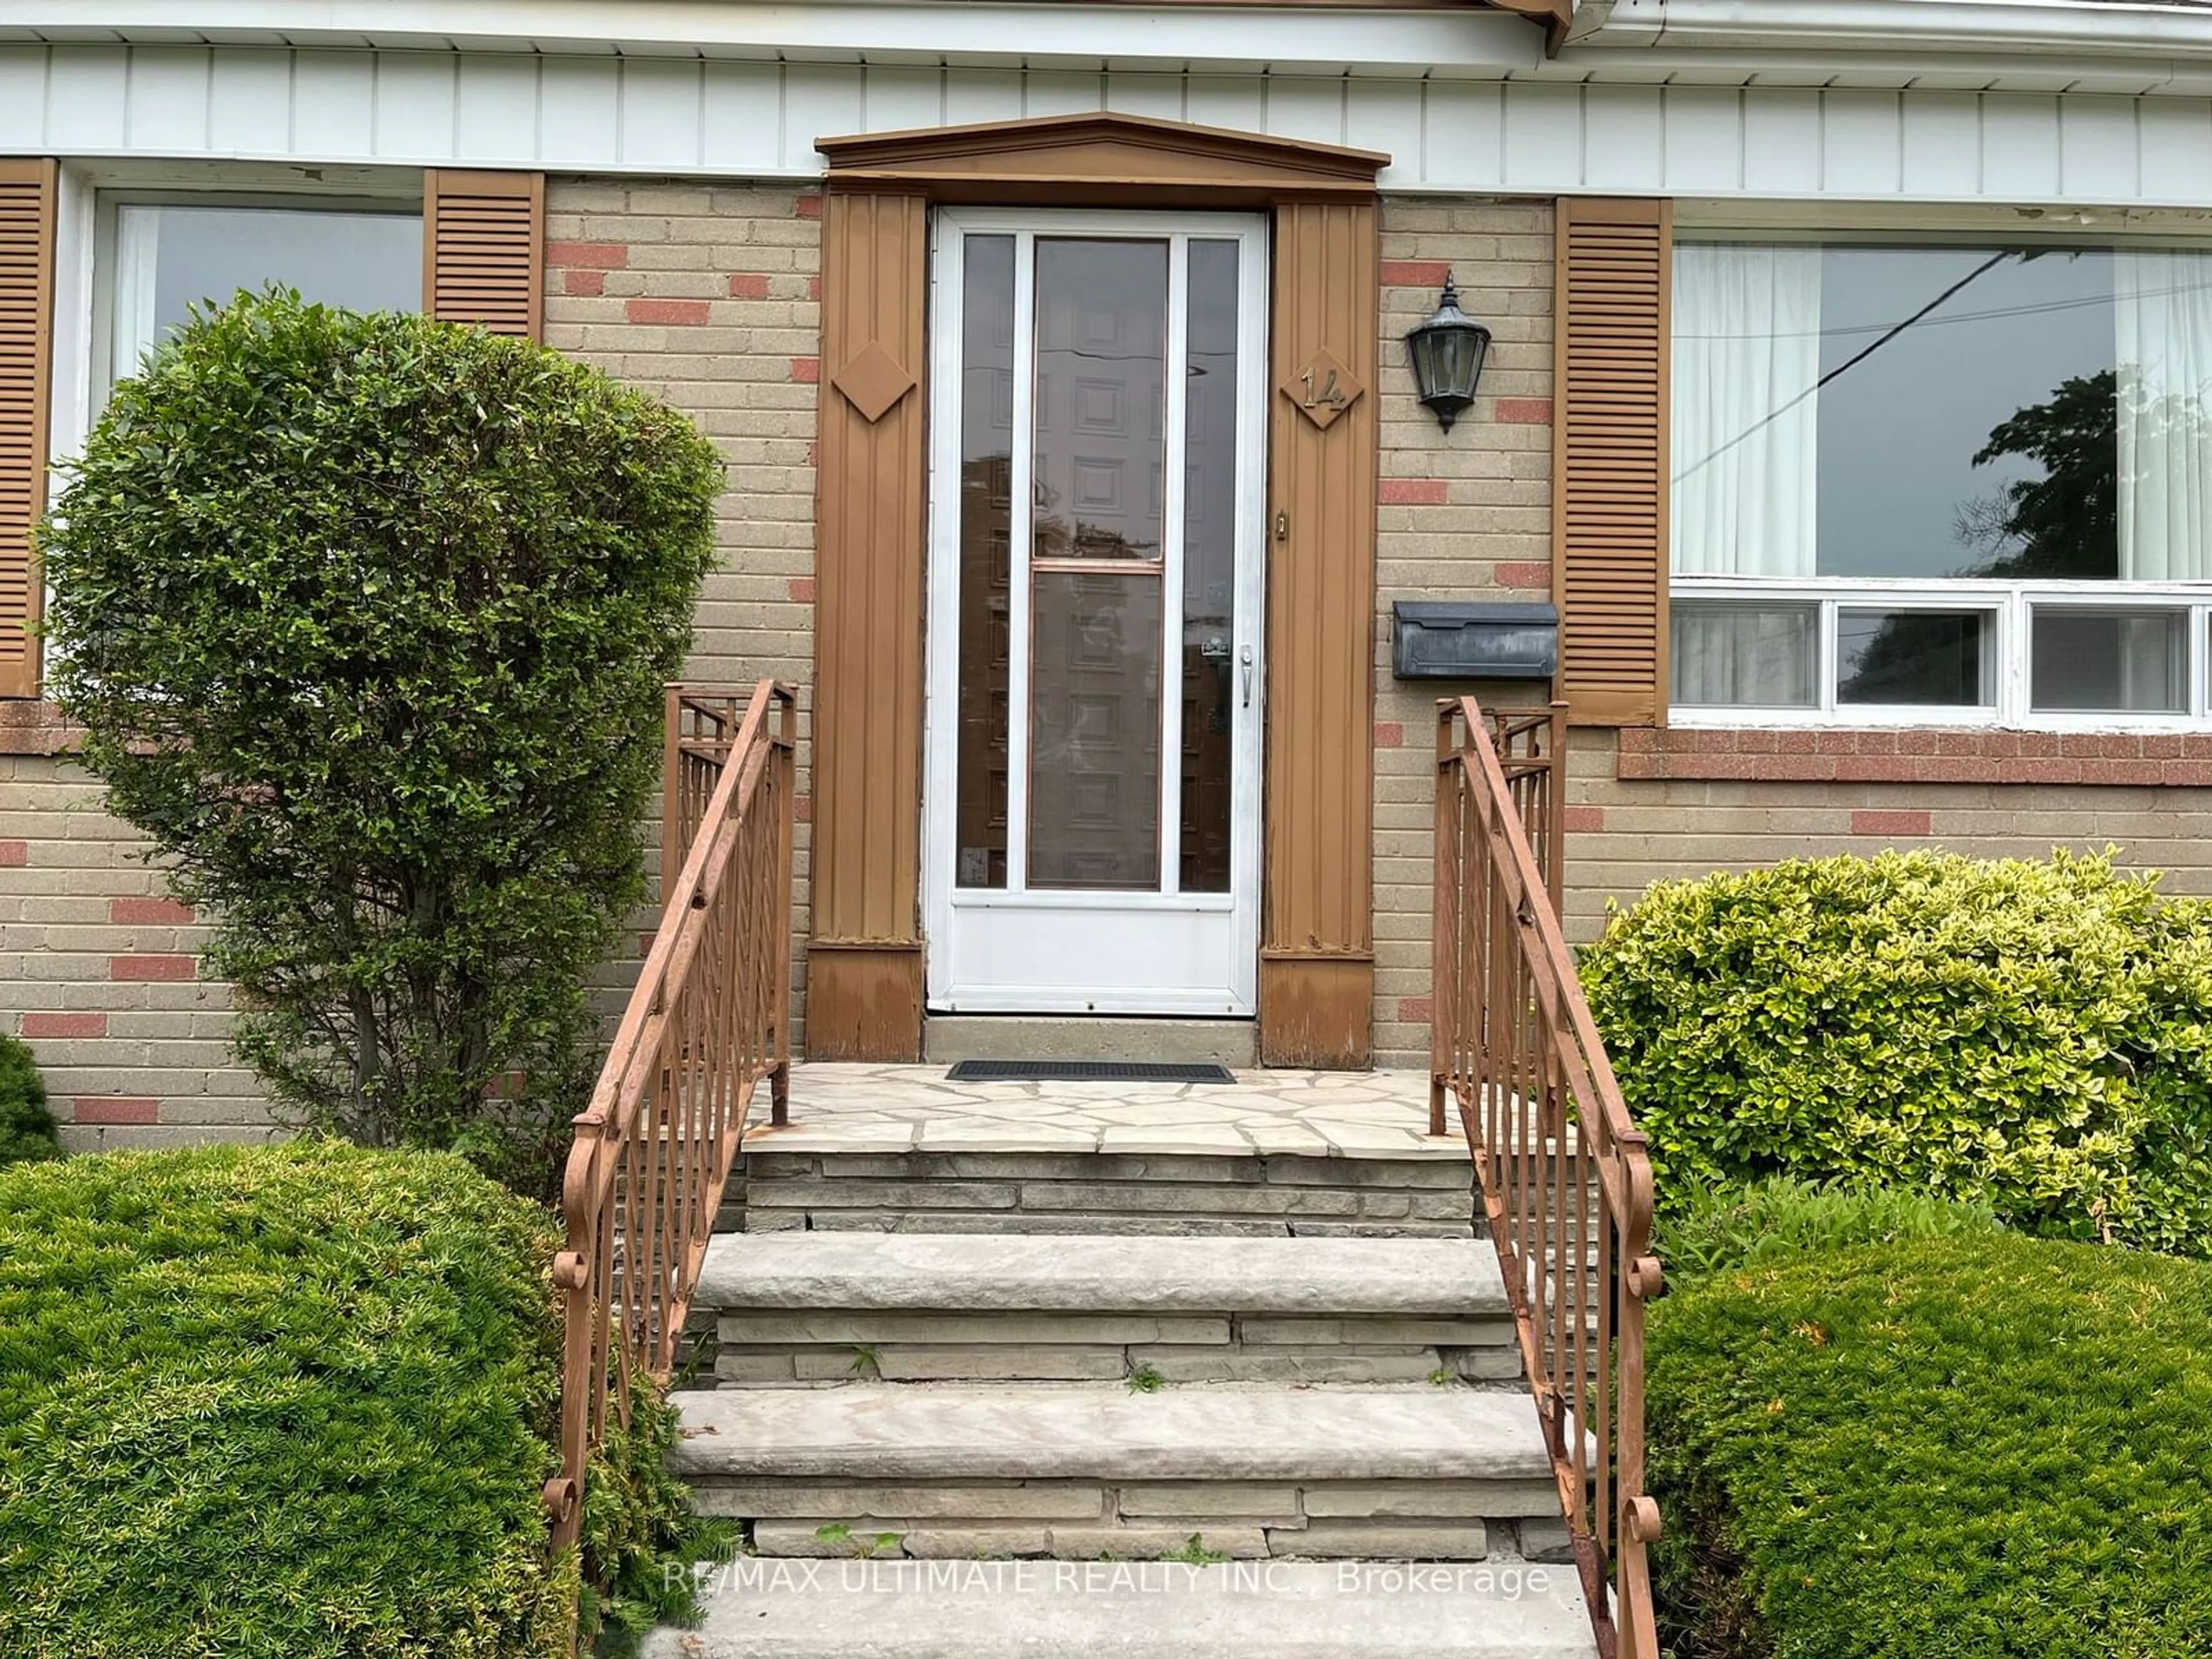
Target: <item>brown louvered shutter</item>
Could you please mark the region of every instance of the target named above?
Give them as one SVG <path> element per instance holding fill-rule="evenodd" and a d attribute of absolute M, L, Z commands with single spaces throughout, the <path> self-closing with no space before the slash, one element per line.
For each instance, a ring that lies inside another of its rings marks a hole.
<path fill-rule="evenodd" d="M 1658 200 L 1561 198 L 1557 206 L 1554 580 L 1562 616 L 1561 690 L 1575 723 L 1606 726 L 1662 724 L 1666 705 L 1671 204 Z"/>
<path fill-rule="evenodd" d="M 542 323 L 544 185 L 542 173 L 434 169 L 426 174 L 424 222 L 425 312 L 441 320 L 481 325 L 493 333 L 538 339 Z"/>
<path fill-rule="evenodd" d="M 52 307 L 52 277 L 58 184 L 58 165 L 52 161 L 0 159 L 0 698 L 31 698 L 39 695 L 40 650 L 33 631 L 39 623 L 41 593 L 31 549 L 31 532 L 45 506 Z"/>

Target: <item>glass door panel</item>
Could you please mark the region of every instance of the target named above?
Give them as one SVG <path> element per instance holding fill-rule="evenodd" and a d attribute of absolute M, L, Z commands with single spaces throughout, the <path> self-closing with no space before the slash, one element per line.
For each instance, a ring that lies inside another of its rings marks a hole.
<path fill-rule="evenodd" d="M 957 515 L 958 543 L 958 710 L 956 882 L 963 888 L 1004 889 L 1007 881 L 1012 564 L 1015 240 L 1008 234 L 967 238 L 962 277 L 963 290 Z"/>
<path fill-rule="evenodd" d="M 1239 248 L 1235 241 L 1194 239 L 1188 246 L 1187 277 L 1181 630 L 1180 887 L 1183 892 L 1227 892 L 1231 887 L 1231 793 L 1237 736 L 1235 710 L 1252 672 L 1249 653 L 1238 662 L 1236 601 L 1238 528 Z"/>
<path fill-rule="evenodd" d="M 1154 891 L 1159 886 L 1161 584 L 1158 575 L 1115 570 L 1037 569 L 1033 575 L 1029 887 Z"/>
<path fill-rule="evenodd" d="M 1040 239 L 1036 241 L 1031 520 L 1029 886 L 1155 891 L 1160 887 L 1161 750 L 1164 478 L 1170 246 L 1166 240 Z"/>

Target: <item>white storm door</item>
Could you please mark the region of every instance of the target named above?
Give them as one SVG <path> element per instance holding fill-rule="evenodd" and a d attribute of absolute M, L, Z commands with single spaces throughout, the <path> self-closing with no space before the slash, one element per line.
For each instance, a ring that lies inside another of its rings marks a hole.
<path fill-rule="evenodd" d="M 1257 216 L 945 210 L 938 216 L 932 276 L 932 441 L 924 852 L 928 1006 L 939 1011 L 1249 1016 L 1255 1011 L 1260 874 L 1267 224 Z"/>

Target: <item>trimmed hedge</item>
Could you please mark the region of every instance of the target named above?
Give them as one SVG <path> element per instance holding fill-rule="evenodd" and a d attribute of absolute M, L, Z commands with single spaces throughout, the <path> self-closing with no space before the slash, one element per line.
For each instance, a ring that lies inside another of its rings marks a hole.
<path fill-rule="evenodd" d="M 46 1106 L 46 1089 L 29 1048 L 17 1038 L 0 1034 L 0 1165 L 49 1159 L 59 1156 L 56 1124 Z"/>
<path fill-rule="evenodd" d="M 556 1237 L 546 1212 L 502 1191 L 455 1157 L 298 1145 L 81 1158 L 0 1173 L 0 1654 L 39 1659 L 548 1659 L 569 1653 L 580 1591 L 576 1557 L 551 1557 L 539 1491 L 557 1464 L 552 1447 L 560 1334 L 546 1269 Z M 656 1549 L 684 1534 L 657 1469 L 669 1426 L 653 1416 L 617 1456 L 650 1468 L 599 1472 L 603 1487 L 638 1496 L 615 1513 L 595 1504 L 595 1543 L 620 1574 L 658 1580 Z"/>
<path fill-rule="evenodd" d="M 2197 900 L 2159 901 L 2153 877 L 2118 872 L 2108 856 L 1989 861 L 1938 853 L 1834 857 L 1654 887 L 1584 953 L 1581 974 L 1630 1108 L 1650 1138 L 1662 1201 L 1689 1187 L 1784 1175 L 1825 1185 L 1886 1186 L 1989 1205 L 2008 1225 L 2191 1254 L 2212 1253 L 2212 908 Z"/>
<path fill-rule="evenodd" d="M 1668 1528 L 1655 1555 L 1663 1637 L 1678 1659 L 2175 1659 L 2203 1655 L 2212 1623 L 2212 1268 L 2146 1254 L 2003 1235 L 1869 1247 L 1719 1276 L 1662 1300 L 1650 1327 L 1650 1474 Z"/>

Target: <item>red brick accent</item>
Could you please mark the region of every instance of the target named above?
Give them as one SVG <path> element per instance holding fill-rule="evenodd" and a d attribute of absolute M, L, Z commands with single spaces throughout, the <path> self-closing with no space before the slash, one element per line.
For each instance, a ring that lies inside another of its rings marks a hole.
<path fill-rule="evenodd" d="M 1548 592 L 1552 586 L 1552 566 L 1547 562 L 1503 562 L 1492 567 L 1492 580 L 1498 586 Z"/>
<path fill-rule="evenodd" d="M 605 271 L 595 269 L 570 269 L 564 273 L 563 288 L 565 294 L 573 296 L 599 296 L 605 294 Z"/>
<path fill-rule="evenodd" d="M 2212 734 L 2061 733 L 1978 729 L 1856 730 L 1840 728 L 1755 730 L 1631 727 L 1621 730 L 1614 775 L 1621 779 L 1734 779 L 1765 781 L 2212 787 Z"/>
<path fill-rule="evenodd" d="M 804 356 L 792 358 L 790 365 L 791 378 L 795 383 L 815 384 L 820 380 L 820 364 L 818 357 Z"/>
<path fill-rule="evenodd" d="M 637 297 L 627 300 L 624 312 L 629 321 L 635 324 L 686 326 L 704 325 L 709 320 L 710 307 L 706 300 Z"/>
<path fill-rule="evenodd" d="M 1385 286 L 1412 287 L 1440 289 L 1448 277 L 1449 267 L 1443 260 L 1383 260 L 1380 266 L 1380 283 Z"/>
<path fill-rule="evenodd" d="M 796 216 L 804 219 L 817 219 L 823 216 L 823 198 L 819 193 L 800 194 L 795 200 L 794 210 Z"/>
<path fill-rule="evenodd" d="M 788 584 L 789 597 L 795 602 L 811 604 L 816 600 L 816 579 L 810 577 L 791 579 Z"/>
<path fill-rule="evenodd" d="M 629 247 L 622 243 L 566 240 L 552 240 L 546 245 L 546 261 L 549 265 L 562 268 L 581 267 L 602 270 L 623 269 L 628 266 Z"/>
<path fill-rule="evenodd" d="M 1605 811 L 1601 805 L 1567 805 L 1563 810 L 1563 827 L 1569 832 L 1601 832 L 1605 828 Z"/>
<path fill-rule="evenodd" d="M 23 840 L 0 841 L 0 867 L 25 866 L 27 862 L 27 844 Z"/>
<path fill-rule="evenodd" d="M 1447 500 L 1448 481 L 1440 479 L 1383 478 L 1379 483 L 1379 501 L 1382 505 L 1443 506 Z"/>
<path fill-rule="evenodd" d="M 106 1036 L 107 1017 L 104 1012 L 28 1012 L 22 1014 L 20 1035 L 25 1038 L 99 1038 Z"/>
<path fill-rule="evenodd" d="M 652 932 L 641 932 L 637 935 L 638 954 L 641 958 L 649 956 L 657 935 Z"/>
<path fill-rule="evenodd" d="M 0 755 L 51 756 L 73 751 L 78 745 L 82 735 L 82 729 L 69 726 L 56 706 L 44 700 L 27 699 L 0 702 Z"/>
<path fill-rule="evenodd" d="M 767 274 L 757 272 L 738 272 L 731 274 L 728 279 L 729 291 L 732 297 L 745 300 L 767 300 L 769 296 L 769 279 Z"/>
<path fill-rule="evenodd" d="M 118 897 L 110 901 L 110 921 L 127 925 L 191 926 L 198 921 L 194 911 L 168 897 Z"/>
<path fill-rule="evenodd" d="M 1376 748 L 1399 748 L 1404 745 L 1404 726 L 1399 722 L 1376 722 L 1373 727 L 1373 742 Z"/>
<path fill-rule="evenodd" d="M 811 823 L 811 794 L 800 793 L 793 796 L 793 815 L 795 823 Z"/>
<path fill-rule="evenodd" d="M 72 1103 L 72 1117 L 76 1123 L 134 1124 L 152 1124 L 158 1121 L 158 1101 L 153 1098 L 111 1097 L 76 1097 Z"/>
<path fill-rule="evenodd" d="M 1404 997 L 1398 1000 L 1396 1012 L 1399 1022 L 1405 1024 L 1427 1024 L 1432 1019 L 1432 998 L 1425 996 L 1417 997 Z"/>
<path fill-rule="evenodd" d="M 1850 832 L 1855 836 L 1871 836 L 1888 837 L 1925 837 L 1932 835 L 1932 817 L 1928 811 L 1888 810 L 1857 810 L 1850 814 Z"/>
<path fill-rule="evenodd" d="M 110 957 L 110 979 L 120 981 L 185 981 L 195 978 L 197 969 L 196 957 L 183 954 L 124 954 Z"/>
<path fill-rule="evenodd" d="M 807 294 L 809 300 L 818 302 L 823 298 L 823 286 L 821 276 L 816 275 L 809 276 Z"/>
<path fill-rule="evenodd" d="M 1494 419 L 1501 423 L 1550 425 L 1553 418 L 1553 403 L 1548 398 L 1507 397 L 1497 399 L 1494 407 Z"/>

